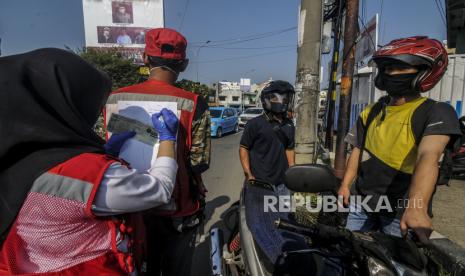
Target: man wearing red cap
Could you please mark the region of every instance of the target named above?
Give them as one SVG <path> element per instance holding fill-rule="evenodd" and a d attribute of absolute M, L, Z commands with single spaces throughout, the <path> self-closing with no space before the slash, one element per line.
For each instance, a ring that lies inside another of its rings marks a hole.
<path fill-rule="evenodd" d="M 147 271 L 149 275 L 189 275 L 194 251 L 196 231 L 203 217 L 204 200 L 206 191 L 200 175 L 209 168 L 210 156 L 210 119 L 207 104 L 203 98 L 191 92 L 180 89 L 173 85 L 179 74 L 186 69 L 188 62 L 186 55 L 187 41 L 181 34 L 174 30 L 166 28 L 159 28 L 148 31 L 145 39 L 146 45 L 144 57 L 144 61 L 150 68 L 149 79 L 143 83 L 123 88 L 113 92 L 107 103 L 107 107 L 117 104 L 120 100 L 168 102 L 176 102 L 178 109 L 181 113 L 177 141 L 177 155 L 178 171 L 173 196 L 170 203 L 162 208 L 154 209 L 145 214 L 145 222 L 147 227 L 148 255 Z"/>

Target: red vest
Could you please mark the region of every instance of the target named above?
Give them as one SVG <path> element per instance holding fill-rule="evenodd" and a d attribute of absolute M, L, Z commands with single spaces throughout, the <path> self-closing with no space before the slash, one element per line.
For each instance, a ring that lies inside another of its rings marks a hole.
<path fill-rule="evenodd" d="M 192 124 L 197 105 L 198 95 L 173 86 L 161 81 L 149 80 L 143 83 L 122 88 L 112 93 L 107 102 L 107 109 L 111 108 L 116 112 L 115 107 L 118 101 L 146 101 L 169 102 L 176 102 L 179 110 L 181 110 L 180 125 L 177 138 L 177 157 L 178 169 L 175 187 L 172 196 L 174 203 L 170 206 L 164 206 L 156 211 L 157 214 L 165 216 L 179 217 L 191 215 L 198 211 L 200 206 L 198 200 L 194 199 L 190 185 L 190 177 L 194 177 L 189 172 L 189 159 L 192 142 Z M 110 119 L 105 117 L 105 123 Z M 194 176 L 200 178 L 200 175 Z"/>
<path fill-rule="evenodd" d="M 77 156 L 51 169 L 36 179 L 6 239 L 0 252 L 0 275 L 20 274 L 61 275 L 126 275 L 133 271 L 134 265 L 131 252 L 121 252 L 117 244 L 129 242 L 129 249 L 133 243 L 130 238 L 128 229 L 133 230 L 124 221 L 109 217 L 95 217 L 91 210 L 95 195 L 106 170 L 115 160 L 100 154 L 86 153 Z"/>

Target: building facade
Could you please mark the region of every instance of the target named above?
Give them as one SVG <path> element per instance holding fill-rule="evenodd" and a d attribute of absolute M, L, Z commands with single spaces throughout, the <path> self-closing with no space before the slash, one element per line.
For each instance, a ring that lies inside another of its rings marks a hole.
<path fill-rule="evenodd" d="M 252 84 L 250 79 L 241 79 L 240 82 L 222 81 L 218 82 L 215 87 L 217 90 L 216 101 L 213 97 L 210 101 L 210 106 L 220 106 L 237 108 L 241 109 L 245 109 L 253 107 L 261 107 L 260 94 L 265 85 L 273 79 L 270 79 L 264 82 L 257 84 L 254 83 Z"/>
<path fill-rule="evenodd" d="M 240 88 L 241 88 L 239 82 L 220 81 L 218 84 L 218 102 L 220 106 L 239 108 L 241 107 L 242 103 L 242 92 Z"/>

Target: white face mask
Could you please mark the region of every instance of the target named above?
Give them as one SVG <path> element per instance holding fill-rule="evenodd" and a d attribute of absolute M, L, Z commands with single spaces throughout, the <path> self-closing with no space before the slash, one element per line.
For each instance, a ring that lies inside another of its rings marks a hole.
<path fill-rule="evenodd" d="M 180 74 L 170 68 L 165 66 L 156 66 L 158 67 L 154 67 L 149 70 L 150 74 L 153 72 L 151 71 L 157 68 L 162 68 L 167 70 L 173 73 L 173 75 L 174 73 L 177 78 L 178 76 Z"/>

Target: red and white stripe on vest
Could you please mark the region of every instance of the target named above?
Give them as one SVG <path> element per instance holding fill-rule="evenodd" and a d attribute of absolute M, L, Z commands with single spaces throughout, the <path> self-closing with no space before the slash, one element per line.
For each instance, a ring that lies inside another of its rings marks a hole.
<path fill-rule="evenodd" d="M 0 275 L 23 274 L 29 274 L 38 273 L 44 275 L 87 275 L 91 273 L 98 275 L 128 275 L 134 270 L 134 264 L 131 252 L 123 252 L 118 249 L 119 243 L 131 244 L 127 229 L 131 229 L 127 224 L 112 217 L 95 217 L 91 210 L 93 201 L 104 174 L 110 164 L 117 161 L 103 154 L 83 153 L 51 169 L 36 179 L 6 239 L 0 252 Z"/>
<path fill-rule="evenodd" d="M 160 215 L 165 216 L 179 217 L 191 215 L 199 211 L 200 205 L 196 195 L 191 194 L 194 192 L 190 186 L 191 176 L 189 172 L 189 159 L 192 142 L 192 124 L 197 104 L 198 95 L 173 86 L 161 81 L 153 80 L 149 80 L 143 83 L 122 88 L 112 93 L 107 102 L 105 116 L 105 125 L 110 120 L 106 113 L 117 113 L 117 105 L 118 101 L 145 101 L 168 102 L 177 102 L 177 109 L 181 111 L 180 122 L 177 139 L 177 156 L 178 170 L 176 178 L 176 182 L 172 197 L 171 203 L 158 208 L 156 212 Z M 200 181 L 200 175 L 195 176 Z"/>

